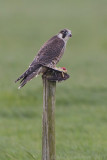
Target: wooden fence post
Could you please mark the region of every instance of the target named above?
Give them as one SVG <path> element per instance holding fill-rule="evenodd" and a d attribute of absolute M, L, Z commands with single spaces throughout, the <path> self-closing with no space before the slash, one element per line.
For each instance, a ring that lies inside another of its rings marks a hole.
<path fill-rule="evenodd" d="M 55 96 L 56 86 L 56 82 L 52 82 L 46 79 L 46 77 L 43 77 L 43 121 L 42 126 L 43 124 L 42 129 L 42 160 L 53 160 L 57 159 L 55 157 Z"/>

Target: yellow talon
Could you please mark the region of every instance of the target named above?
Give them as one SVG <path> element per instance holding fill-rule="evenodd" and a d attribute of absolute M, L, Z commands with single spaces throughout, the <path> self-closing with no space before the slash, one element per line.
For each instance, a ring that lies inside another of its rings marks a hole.
<path fill-rule="evenodd" d="M 64 72 L 62 72 L 62 76 L 64 79 Z"/>

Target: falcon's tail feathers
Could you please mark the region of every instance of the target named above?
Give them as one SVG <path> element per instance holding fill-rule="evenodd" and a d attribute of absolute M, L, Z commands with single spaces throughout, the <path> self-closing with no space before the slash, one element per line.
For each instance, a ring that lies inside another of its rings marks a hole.
<path fill-rule="evenodd" d="M 38 70 L 40 69 L 41 65 L 40 64 L 36 64 L 38 65 L 30 66 L 28 70 L 23 73 L 15 82 L 15 83 L 20 80 L 21 80 L 20 83 L 21 84 L 18 89 L 22 88 L 27 82 L 28 81 L 29 81 L 34 77 L 38 75 Z"/>

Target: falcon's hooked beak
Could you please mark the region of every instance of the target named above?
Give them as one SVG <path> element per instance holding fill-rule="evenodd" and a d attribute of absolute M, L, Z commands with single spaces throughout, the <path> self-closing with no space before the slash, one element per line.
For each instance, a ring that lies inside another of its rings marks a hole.
<path fill-rule="evenodd" d="M 72 34 L 69 34 L 69 37 L 72 37 Z"/>
<path fill-rule="evenodd" d="M 70 30 L 69 30 L 68 34 L 69 32 L 68 36 L 71 37 L 72 37 L 72 34 Z"/>
<path fill-rule="evenodd" d="M 70 29 L 69 31 L 67 28 L 68 34 L 67 32 L 68 37 L 72 37 L 72 33 Z"/>

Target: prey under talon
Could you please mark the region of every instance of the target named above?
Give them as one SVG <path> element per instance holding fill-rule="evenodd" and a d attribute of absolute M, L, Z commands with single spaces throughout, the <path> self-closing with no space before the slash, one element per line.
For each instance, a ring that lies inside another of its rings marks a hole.
<path fill-rule="evenodd" d="M 55 69 L 62 72 L 62 76 L 64 79 L 64 73 L 67 73 L 67 69 L 64 67 L 55 67 Z"/>

